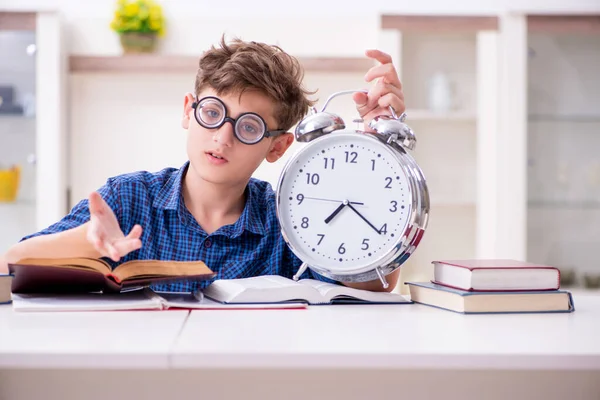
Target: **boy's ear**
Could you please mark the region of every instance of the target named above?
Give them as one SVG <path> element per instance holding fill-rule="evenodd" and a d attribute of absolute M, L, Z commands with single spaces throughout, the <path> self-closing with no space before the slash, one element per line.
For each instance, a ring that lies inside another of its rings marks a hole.
<path fill-rule="evenodd" d="M 294 141 L 294 135 L 290 131 L 279 136 L 275 137 L 271 145 L 266 157 L 267 161 L 272 163 L 278 160 L 286 151 L 291 145 Z"/>
<path fill-rule="evenodd" d="M 193 115 L 193 110 L 192 105 L 195 100 L 195 96 L 191 93 L 187 93 L 185 96 L 184 101 L 184 107 L 182 119 L 182 125 L 183 129 L 189 129 L 190 123 L 190 121 Z"/>

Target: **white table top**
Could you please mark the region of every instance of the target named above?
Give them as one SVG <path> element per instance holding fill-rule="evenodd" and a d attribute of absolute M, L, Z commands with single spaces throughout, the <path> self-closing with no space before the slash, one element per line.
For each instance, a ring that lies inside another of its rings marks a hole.
<path fill-rule="evenodd" d="M 600 296 L 575 296 L 575 313 L 556 314 L 464 315 L 421 305 L 387 305 L 379 306 L 347 305 L 312 307 L 307 310 L 292 312 L 255 311 L 251 312 L 240 311 L 192 312 L 174 350 L 172 361 L 173 367 L 254 368 L 422 368 L 449 369 L 457 368 L 528 369 L 589 369 L 600 370 Z"/>
<path fill-rule="evenodd" d="M 600 370 L 600 296 L 575 295 L 576 313 L 562 314 L 462 315 L 421 305 L 317 306 L 304 310 L 200 310 L 191 312 L 183 311 L 155 311 L 64 313 L 17 313 L 9 306 L 0 306 L 0 368 L 237 368 L 366 368 L 491 369 L 577 369 Z"/>
<path fill-rule="evenodd" d="M 9 305 L 0 306 L 0 368 L 167 368 L 169 364 L 169 351 L 174 345 L 188 315 L 188 311 L 148 311 L 25 313 L 14 312 Z"/>

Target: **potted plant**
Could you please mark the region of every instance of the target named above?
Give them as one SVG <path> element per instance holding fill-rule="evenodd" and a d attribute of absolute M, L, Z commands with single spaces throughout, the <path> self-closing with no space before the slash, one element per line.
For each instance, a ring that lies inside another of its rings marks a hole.
<path fill-rule="evenodd" d="M 111 23 L 111 29 L 119 34 L 121 45 L 125 53 L 149 53 L 155 50 L 158 37 L 164 35 L 164 27 L 165 23 L 161 6 L 152 0 L 118 0 L 113 19 Z"/>

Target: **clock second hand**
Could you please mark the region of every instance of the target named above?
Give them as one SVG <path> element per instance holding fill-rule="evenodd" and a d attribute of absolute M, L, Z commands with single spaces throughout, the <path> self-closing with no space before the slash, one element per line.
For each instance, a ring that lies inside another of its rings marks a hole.
<path fill-rule="evenodd" d="M 316 197 L 312 197 L 304 196 L 304 199 L 308 199 L 324 201 L 335 202 L 341 202 L 343 201 L 332 199 L 320 198 Z M 360 202 L 350 202 L 350 204 L 360 205 L 364 205 L 364 203 Z"/>
<path fill-rule="evenodd" d="M 370 222 L 355 208 L 350 204 L 348 202 L 347 206 L 351 209 L 362 219 L 379 234 L 381 234 L 381 232 Z"/>

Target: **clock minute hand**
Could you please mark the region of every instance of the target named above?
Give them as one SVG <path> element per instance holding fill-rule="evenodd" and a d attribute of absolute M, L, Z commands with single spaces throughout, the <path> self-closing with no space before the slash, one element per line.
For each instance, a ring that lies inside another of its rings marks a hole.
<path fill-rule="evenodd" d="M 333 212 L 332 214 L 327 217 L 324 221 L 327 225 L 346 205 L 350 205 L 349 204 L 347 200 L 344 200 Z"/>
<path fill-rule="evenodd" d="M 372 228 L 379 234 L 381 234 L 381 232 L 370 222 L 354 207 L 353 208 L 352 204 L 347 204 L 350 209 L 351 209 L 362 219 Z"/>

